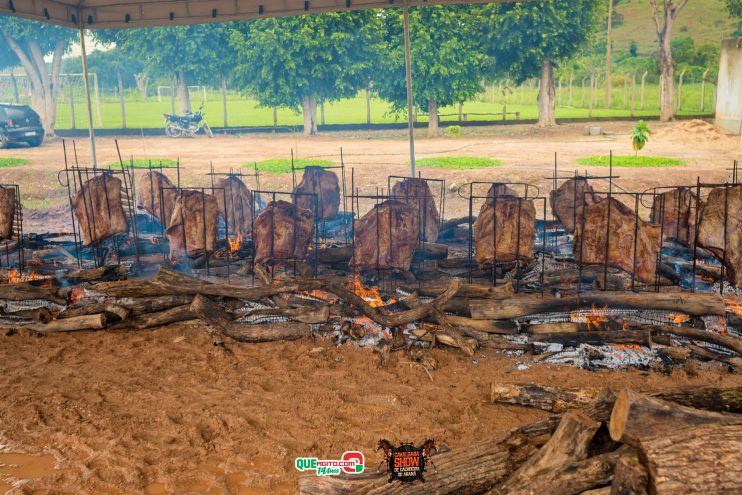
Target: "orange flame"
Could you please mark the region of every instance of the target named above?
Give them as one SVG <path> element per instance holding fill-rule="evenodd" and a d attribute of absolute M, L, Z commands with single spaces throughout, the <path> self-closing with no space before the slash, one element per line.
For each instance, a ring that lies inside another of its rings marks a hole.
<path fill-rule="evenodd" d="M 356 277 L 353 282 L 354 284 L 354 293 L 362 297 L 370 306 L 375 308 L 384 306 L 385 304 L 380 295 L 377 289 L 373 287 L 369 289 L 365 288 L 358 277 Z"/>
<path fill-rule="evenodd" d="M 725 298 L 726 312 L 734 314 L 738 316 L 742 316 L 742 303 L 738 300 L 731 298 Z"/>
<path fill-rule="evenodd" d="M 83 288 L 73 288 L 70 294 L 70 301 L 71 303 L 75 303 L 82 299 L 84 297 L 85 293 L 85 289 Z"/>
<path fill-rule="evenodd" d="M 228 237 L 228 240 L 230 253 L 234 253 L 238 251 L 241 248 L 243 240 L 243 236 L 241 232 L 238 231 L 235 239 Z"/>
<path fill-rule="evenodd" d="M 17 269 L 12 268 L 7 271 L 7 280 L 9 284 L 19 283 L 24 282 L 35 280 L 41 280 L 47 278 L 43 276 L 38 274 L 32 269 L 28 274 L 24 274 Z M 48 281 L 51 283 L 51 280 Z"/>
<path fill-rule="evenodd" d="M 689 321 L 690 320 L 690 316 L 686 314 L 680 313 L 670 313 L 669 312 L 668 317 L 673 320 L 673 323 L 678 324 L 678 325 Z"/>
<path fill-rule="evenodd" d="M 580 319 L 584 318 L 585 320 L 587 330 L 600 330 L 602 325 L 608 322 L 607 313 L 607 306 L 603 308 L 597 308 L 593 305 L 588 313 L 580 312 L 573 312 L 570 316 L 570 320 L 574 322 L 579 322 Z"/>

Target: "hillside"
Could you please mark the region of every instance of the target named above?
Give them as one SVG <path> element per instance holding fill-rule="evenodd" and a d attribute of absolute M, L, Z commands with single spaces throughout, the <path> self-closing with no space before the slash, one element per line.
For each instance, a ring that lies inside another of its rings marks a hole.
<path fill-rule="evenodd" d="M 725 8 L 723 0 L 690 0 L 677 19 L 673 36 L 678 37 L 686 35 L 691 36 L 695 41 L 697 45 L 706 43 L 717 44 L 724 38 L 729 36 L 735 30 L 736 22 L 728 14 Z M 621 0 L 616 7 L 616 11 L 623 16 L 623 24 L 614 29 L 614 48 L 619 51 L 626 51 L 632 39 L 637 42 L 640 53 L 645 55 L 655 51 L 657 46 L 656 32 L 648 0 Z"/>

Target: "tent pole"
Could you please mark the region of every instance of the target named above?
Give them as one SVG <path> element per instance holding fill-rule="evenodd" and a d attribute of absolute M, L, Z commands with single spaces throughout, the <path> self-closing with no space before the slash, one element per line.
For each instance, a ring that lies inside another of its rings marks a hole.
<path fill-rule="evenodd" d="M 84 26 L 79 28 L 79 34 L 84 82 L 85 83 L 86 99 L 89 129 L 89 137 L 93 168 L 96 169 L 97 167 L 96 146 L 95 142 L 93 116 L 91 100 L 91 96 L 88 71 L 86 47 L 84 34 L 85 34 Z"/>
<path fill-rule="evenodd" d="M 407 93 L 407 104 L 408 124 L 409 138 L 410 160 L 411 177 L 415 177 L 416 173 L 414 141 L 413 103 L 412 82 L 411 54 L 410 45 L 409 15 L 408 0 L 404 0 L 403 6 L 405 66 Z"/>

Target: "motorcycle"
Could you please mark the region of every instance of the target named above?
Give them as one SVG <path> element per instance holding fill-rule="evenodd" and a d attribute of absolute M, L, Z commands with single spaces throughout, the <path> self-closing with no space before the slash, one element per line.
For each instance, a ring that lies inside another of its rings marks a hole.
<path fill-rule="evenodd" d="M 170 137 L 174 138 L 185 137 L 194 137 L 202 129 L 212 139 L 213 133 L 204 119 L 203 114 L 203 103 L 196 113 L 188 112 L 183 116 L 172 114 L 164 114 L 165 120 L 165 134 Z"/>

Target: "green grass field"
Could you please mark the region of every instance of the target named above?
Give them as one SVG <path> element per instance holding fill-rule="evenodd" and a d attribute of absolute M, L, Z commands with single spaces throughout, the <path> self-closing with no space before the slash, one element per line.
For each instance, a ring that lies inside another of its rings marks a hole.
<path fill-rule="evenodd" d="M 136 169 L 148 169 L 150 165 L 154 168 L 172 168 L 178 164 L 175 160 L 164 158 L 153 158 L 149 159 L 135 158 L 132 160 L 125 160 L 125 164 Z M 113 168 L 115 169 L 120 167 L 120 162 L 113 162 L 105 165 L 106 168 Z"/>
<path fill-rule="evenodd" d="M 503 109 L 507 120 L 538 118 L 537 88 L 524 85 L 505 96 L 497 86 L 488 88 L 476 101 L 465 102 L 462 108 L 463 118 L 470 121 L 503 120 Z M 603 88 L 594 92 L 593 111 L 589 111 L 589 89 L 582 87 L 582 81 L 574 80 L 571 90 L 565 78 L 557 89 L 557 118 L 620 117 L 630 117 L 631 85 L 616 87 L 611 108 L 603 108 Z M 128 128 L 151 128 L 164 127 L 163 114 L 172 112 L 169 97 L 157 102 L 157 97 L 150 97 L 146 102 L 130 92 L 126 106 L 126 123 Z M 228 96 L 228 126 L 260 126 L 269 128 L 273 126 L 273 109 L 261 108 L 256 101 L 230 92 Z M 367 122 L 365 96 L 353 98 L 326 104 L 324 123 L 329 124 L 362 124 Z M 92 109 L 96 128 L 122 128 L 120 101 L 104 88 L 100 103 Z M 659 115 L 659 91 L 657 86 L 647 83 L 642 107 L 639 78 L 636 83 L 634 103 L 636 118 L 647 118 Z M 683 88 L 680 115 L 696 115 L 701 113 L 701 84 L 686 84 Z M 219 93 L 207 91 L 207 100 L 204 107 L 205 118 L 211 127 L 224 126 L 223 104 Z M 374 97 L 371 101 L 371 123 L 405 122 L 405 116 L 392 113 L 389 104 Z M 277 126 L 282 127 L 302 127 L 303 121 L 300 112 L 280 107 L 277 111 Z M 57 129 L 72 129 L 70 101 L 60 101 L 58 105 Z M 75 127 L 79 129 L 87 128 L 87 115 L 82 98 L 75 100 Z M 458 106 L 441 107 L 439 111 L 443 125 L 456 122 L 460 119 Z M 709 83 L 706 87 L 704 113 L 711 113 L 713 109 L 713 87 Z M 192 105 L 198 108 L 197 94 L 192 93 Z M 419 122 L 426 122 L 428 117 L 420 115 Z M 317 118 L 322 122 L 320 110 Z"/>
<path fill-rule="evenodd" d="M 612 158 L 612 165 L 615 167 L 629 167 L 633 168 L 656 167 L 673 167 L 685 165 L 685 162 L 681 160 L 663 157 L 658 157 L 638 155 L 623 155 L 619 156 L 615 155 Z M 610 156 L 601 155 L 577 159 L 577 163 L 581 165 L 592 166 L 596 166 L 609 167 Z"/>
<path fill-rule="evenodd" d="M 0 157 L 0 168 L 9 167 L 13 167 L 23 165 L 29 163 L 29 160 L 20 158 L 4 158 Z"/>
<path fill-rule="evenodd" d="M 435 157 L 433 158 L 423 158 L 415 162 L 418 167 L 425 168 L 460 169 L 472 169 L 493 167 L 503 165 L 502 161 L 484 157 Z"/>
<path fill-rule="evenodd" d="M 275 174 L 291 173 L 292 169 L 292 159 L 270 159 L 265 161 L 243 163 L 242 167 L 252 169 L 256 166 L 259 171 Z M 297 159 L 299 158 L 293 160 L 294 169 L 302 169 L 308 166 L 330 167 L 336 164 L 328 160 L 306 159 Z"/>

